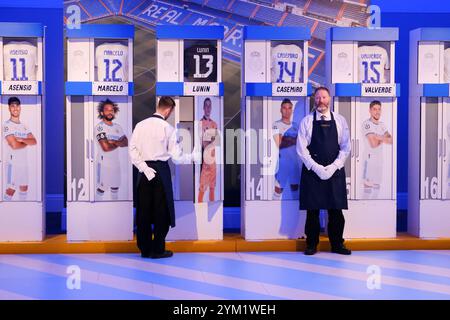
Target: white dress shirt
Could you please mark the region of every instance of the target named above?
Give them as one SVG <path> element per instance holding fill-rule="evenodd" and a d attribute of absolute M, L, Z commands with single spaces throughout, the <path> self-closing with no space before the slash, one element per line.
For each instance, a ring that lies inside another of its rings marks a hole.
<path fill-rule="evenodd" d="M 175 128 L 162 118 L 164 117 L 157 112 L 153 113 L 162 117 L 161 119 L 154 117 L 150 117 L 138 123 L 135 128 L 130 139 L 129 150 L 129 154 L 133 165 L 137 167 L 140 172 L 143 172 L 148 166 L 144 161 L 157 161 L 155 160 L 168 161 L 171 157 L 175 164 L 190 162 L 191 156 L 190 154 L 184 154 L 181 146 L 177 139 L 177 136 Z"/>
<path fill-rule="evenodd" d="M 312 158 L 310 153 L 307 148 L 311 142 L 313 126 L 313 119 L 314 111 L 312 113 L 304 117 L 300 123 L 296 147 L 297 153 L 305 166 L 309 171 L 315 162 Z M 340 149 L 338 156 L 334 162 L 340 170 L 344 166 L 346 159 L 350 153 L 351 149 L 349 128 L 344 117 L 334 112 L 333 115 L 336 123 L 338 139 L 338 142 Z M 321 120 L 321 115 L 325 116 L 324 121 L 331 121 L 331 113 L 329 110 L 324 114 L 322 114 L 316 110 L 316 120 Z"/>

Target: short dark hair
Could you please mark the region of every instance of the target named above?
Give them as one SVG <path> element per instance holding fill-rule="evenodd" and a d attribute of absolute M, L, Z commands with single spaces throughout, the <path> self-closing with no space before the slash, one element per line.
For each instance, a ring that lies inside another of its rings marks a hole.
<path fill-rule="evenodd" d="M 314 96 L 316 95 L 318 91 L 323 90 L 327 92 L 329 96 L 330 94 L 330 92 L 328 88 L 323 86 L 319 86 L 321 87 L 317 87 L 314 92 Z"/>
<path fill-rule="evenodd" d="M 16 104 L 20 105 L 21 103 L 21 102 L 18 97 L 10 97 L 8 100 L 8 105 L 10 106 L 12 104 Z"/>
<path fill-rule="evenodd" d="M 375 100 L 370 103 L 369 108 L 371 109 L 373 106 L 378 105 L 381 107 L 381 102 L 379 100 Z"/>
<path fill-rule="evenodd" d="M 102 101 L 100 101 L 97 107 L 98 114 L 98 118 L 101 119 L 102 119 L 105 117 L 101 114 L 104 112 L 104 108 L 106 105 L 110 105 L 113 106 L 114 113 L 120 112 L 119 111 L 119 109 L 118 104 L 107 98 L 106 100 Z"/>
<path fill-rule="evenodd" d="M 208 101 L 212 104 L 211 100 L 208 96 L 207 98 L 205 98 L 203 102 L 203 107 L 207 101 Z"/>
<path fill-rule="evenodd" d="M 167 108 L 171 108 L 175 107 L 175 102 L 171 97 L 167 96 L 162 96 L 159 101 L 158 104 L 157 108 L 163 108 L 163 109 Z"/>
<path fill-rule="evenodd" d="M 293 104 L 289 98 L 286 98 L 282 100 L 281 105 L 286 104 L 284 103 L 288 103 L 292 105 L 293 105 Z"/>

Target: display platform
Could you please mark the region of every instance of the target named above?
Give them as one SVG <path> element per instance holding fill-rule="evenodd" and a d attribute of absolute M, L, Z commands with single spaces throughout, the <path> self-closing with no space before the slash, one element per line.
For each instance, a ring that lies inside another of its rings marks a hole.
<path fill-rule="evenodd" d="M 67 242 L 67 235 L 48 235 L 44 241 L 40 242 L 0 242 L 0 254 L 52 254 L 75 253 L 138 253 L 135 241 L 97 241 Z M 177 252 L 228 252 L 281 251 L 303 251 L 305 248 L 305 239 L 287 240 L 276 240 L 254 241 L 245 240 L 240 234 L 229 233 L 224 235 L 224 240 L 167 241 L 167 249 Z M 450 238 L 422 239 L 415 237 L 405 233 L 398 233 L 396 238 L 386 239 L 351 239 L 346 241 L 346 246 L 352 250 L 358 251 L 373 250 L 450 250 Z M 320 240 L 319 251 L 330 251 L 328 237 L 321 236 Z"/>

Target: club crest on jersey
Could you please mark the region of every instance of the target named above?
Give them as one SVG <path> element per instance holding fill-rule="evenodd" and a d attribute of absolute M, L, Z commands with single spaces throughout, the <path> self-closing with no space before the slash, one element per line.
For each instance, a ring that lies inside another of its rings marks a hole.
<path fill-rule="evenodd" d="M 338 58 L 345 59 L 348 57 L 347 53 L 343 52 L 342 52 L 338 54 Z"/>

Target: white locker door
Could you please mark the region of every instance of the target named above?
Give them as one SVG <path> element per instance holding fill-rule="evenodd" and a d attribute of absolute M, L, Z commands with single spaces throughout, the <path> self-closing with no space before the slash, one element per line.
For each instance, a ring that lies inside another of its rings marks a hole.
<path fill-rule="evenodd" d="M 84 130 L 87 144 L 88 162 L 89 180 L 88 178 L 89 192 L 89 202 L 95 202 L 96 182 L 96 173 L 94 169 L 94 158 L 95 160 L 94 151 L 94 127 L 93 117 L 96 112 L 94 110 L 94 101 L 93 96 L 87 96 L 86 99 L 85 108 L 84 121 L 85 125 Z"/>
<path fill-rule="evenodd" d="M 264 179 L 263 170 L 263 159 L 265 158 L 267 141 L 266 133 L 264 135 L 264 129 L 266 124 L 264 106 L 264 99 L 260 97 L 246 97 L 246 104 L 245 122 L 246 130 L 245 148 L 246 184 L 246 201 L 259 200 L 266 200 L 267 198 L 266 191 L 267 193 L 266 179 Z"/>
<path fill-rule="evenodd" d="M 107 98 L 103 96 L 95 96 L 93 100 L 93 106 L 91 116 L 92 129 L 91 144 L 91 160 L 93 164 L 93 177 L 94 201 L 124 201 L 132 199 L 132 193 L 129 182 L 131 178 L 131 164 L 128 153 L 128 145 L 131 134 L 129 127 L 129 122 L 132 115 L 131 104 L 128 104 L 128 97 L 124 96 L 118 96 L 109 99 L 114 103 L 113 107 L 109 104 L 103 106 L 103 113 L 99 108 Z"/>
<path fill-rule="evenodd" d="M 420 198 L 423 200 L 432 199 L 441 199 L 441 180 L 440 178 L 442 174 L 441 152 L 442 144 L 442 122 L 441 115 L 442 111 L 441 100 L 440 98 L 422 98 L 421 105 L 421 147 L 420 145 L 421 153 L 421 166 L 420 170 L 421 174 L 421 187 L 420 185 L 421 194 Z"/>
<path fill-rule="evenodd" d="M 450 98 L 443 98 L 442 110 L 442 147 L 441 154 L 442 164 L 442 199 L 450 200 Z"/>
<path fill-rule="evenodd" d="M 67 190 L 68 201 L 89 201 L 89 197 L 90 161 L 89 157 L 90 155 L 89 142 L 85 131 L 87 126 L 86 123 L 86 112 L 89 111 L 87 98 L 83 96 L 70 96 L 66 98 L 67 108 Z"/>
<path fill-rule="evenodd" d="M 346 176 L 346 180 L 347 196 L 348 199 L 355 199 L 355 185 L 353 177 L 355 176 L 355 136 L 355 125 L 354 127 L 355 119 L 355 111 L 354 113 L 355 100 L 350 97 L 335 97 L 334 100 L 334 112 L 336 112 L 344 117 L 350 130 L 351 146 L 351 153 L 347 159 L 344 168 Z"/>
<path fill-rule="evenodd" d="M 355 143 L 356 153 L 355 157 L 356 165 L 355 179 L 356 199 L 393 199 L 393 186 L 395 182 L 393 156 L 394 151 L 393 138 L 394 119 L 393 104 L 392 98 L 357 98 L 355 108 L 356 112 L 355 123 Z M 370 108 L 371 103 L 376 101 L 380 102 L 382 107 L 376 106 Z"/>
<path fill-rule="evenodd" d="M 194 144 L 195 131 L 194 116 L 194 97 L 179 97 L 174 111 L 169 119 L 169 124 L 172 120 L 174 126 L 177 130 L 177 138 L 182 146 L 183 152 L 188 153 L 192 151 Z M 173 164 L 175 175 L 173 181 L 176 190 L 175 195 L 175 200 L 191 201 L 195 201 L 194 178 L 194 164 Z"/>

